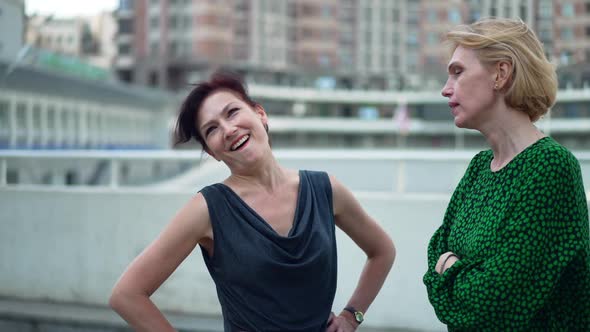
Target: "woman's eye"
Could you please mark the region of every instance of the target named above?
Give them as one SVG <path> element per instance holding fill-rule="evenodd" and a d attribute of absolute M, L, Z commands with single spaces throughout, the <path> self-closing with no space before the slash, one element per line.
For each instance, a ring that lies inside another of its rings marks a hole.
<path fill-rule="evenodd" d="M 232 116 L 240 109 L 236 108 L 233 108 L 228 111 L 228 116 Z"/>
<path fill-rule="evenodd" d="M 453 70 L 453 74 L 456 75 L 458 75 L 463 71 L 459 68 L 457 68 Z"/>
<path fill-rule="evenodd" d="M 205 135 L 206 137 L 210 135 L 216 128 L 217 127 L 211 126 L 213 127 L 208 127 L 205 131 Z"/>

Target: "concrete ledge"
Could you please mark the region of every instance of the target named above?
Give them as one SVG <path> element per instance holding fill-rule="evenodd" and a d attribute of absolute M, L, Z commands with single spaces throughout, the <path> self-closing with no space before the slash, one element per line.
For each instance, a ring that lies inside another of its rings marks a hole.
<path fill-rule="evenodd" d="M 31 300 L 0 298 L 0 331 L 5 332 L 123 332 L 133 331 L 127 325 L 125 321 L 107 307 L 82 304 L 66 303 L 55 303 Z M 164 313 L 178 332 L 223 332 L 223 322 L 221 317 L 168 312 Z M 359 327 L 358 332 L 419 332 L 419 330 L 401 329 L 376 329 L 365 327 Z"/>
<path fill-rule="evenodd" d="M 66 303 L 57 303 L 17 299 L 0 298 L 0 331 L 28 331 L 27 326 L 45 325 L 47 329 L 35 329 L 34 331 L 102 331 L 108 332 L 121 331 L 131 331 L 124 320 L 106 306 L 94 306 L 82 304 Z M 221 317 L 203 316 L 188 314 L 165 312 L 166 316 L 171 322 L 174 327 L 183 332 L 223 332 L 223 323 Z"/>

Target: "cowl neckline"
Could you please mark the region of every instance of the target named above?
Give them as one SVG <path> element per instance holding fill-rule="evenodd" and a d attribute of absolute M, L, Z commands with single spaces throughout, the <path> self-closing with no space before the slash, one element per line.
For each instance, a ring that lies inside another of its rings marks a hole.
<path fill-rule="evenodd" d="M 302 193 L 305 192 L 307 184 L 307 179 L 301 170 L 298 171 L 299 181 L 295 210 L 289 231 L 286 236 L 277 232 L 275 228 L 272 227 L 270 223 L 266 220 L 239 195 L 229 186 L 223 183 L 217 183 L 218 187 L 225 191 L 236 202 L 243 207 L 257 219 L 264 228 L 267 228 L 269 233 L 279 238 L 289 238 L 295 236 L 297 231 L 300 218 L 300 206 L 305 203 L 304 198 Z"/>

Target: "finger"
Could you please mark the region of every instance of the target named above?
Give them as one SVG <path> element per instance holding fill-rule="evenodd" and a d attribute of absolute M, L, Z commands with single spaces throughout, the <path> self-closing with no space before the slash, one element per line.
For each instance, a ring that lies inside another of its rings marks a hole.
<path fill-rule="evenodd" d="M 334 319 L 335 315 L 332 311 L 329 316 L 328 321 L 327 320 L 328 325 L 332 324 L 332 323 Z"/>
<path fill-rule="evenodd" d="M 435 267 L 435 271 L 441 273 L 442 265 L 444 261 L 449 255 L 453 254 L 453 253 L 449 251 L 444 253 L 439 257 L 439 259 L 436 264 Z"/>
<path fill-rule="evenodd" d="M 326 330 L 326 332 L 337 332 L 337 326 L 336 328 L 335 324 L 332 324 L 328 326 Z"/>

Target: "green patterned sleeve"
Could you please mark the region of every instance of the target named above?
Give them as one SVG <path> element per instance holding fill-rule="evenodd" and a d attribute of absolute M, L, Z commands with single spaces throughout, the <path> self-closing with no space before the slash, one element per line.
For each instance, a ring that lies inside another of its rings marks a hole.
<path fill-rule="evenodd" d="M 428 269 L 426 276 L 435 271 L 435 266 L 440 255 L 448 251 L 448 246 L 447 242 L 452 222 L 455 218 L 455 209 L 457 205 L 452 202 L 461 202 L 463 199 L 464 193 L 473 181 L 473 177 L 477 172 L 477 168 L 482 154 L 481 152 L 472 159 L 464 175 L 453 193 L 444 216 L 442 225 L 436 230 L 429 243 L 428 250 Z"/>
<path fill-rule="evenodd" d="M 435 257 L 445 249 L 442 244 L 430 243 L 435 248 L 429 248 L 429 269 L 424 278 L 430 300 L 439 319 L 451 329 L 487 329 L 506 330 L 526 327 L 535 314 L 543 307 L 564 269 L 588 245 L 583 234 L 588 233 L 588 210 L 578 162 L 568 151 L 548 151 L 547 156 L 530 164 L 536 170 L 526 179 L 524 187 L 517 191 L 516 201 L 499 231 L 499 240 L 492 256 L 484 261 L 461 259 L 440 276 L 434 271 Z M 444 242 L 444 229 L 432 240 Z"/>

